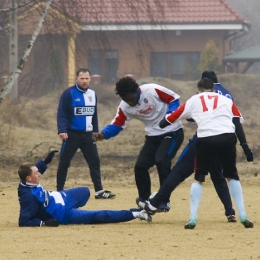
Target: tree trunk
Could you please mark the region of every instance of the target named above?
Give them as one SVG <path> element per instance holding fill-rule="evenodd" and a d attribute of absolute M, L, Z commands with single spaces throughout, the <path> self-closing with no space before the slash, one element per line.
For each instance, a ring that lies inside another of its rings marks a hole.
<path fill-rule="evenodd" d="M 9 75 L 5 82 L 4 87 L 1 91 L 0 94 L 0 104 L 5 97 L 11 90 L 14 83 L 17 79 L 19 76 L 32 49 L 34 43 L 41 29 L 49 8 L 52 2 L 52 0 L 48 0 L 42 14 L 40 19 L 36 27 L 28 44 L 27 48 L 24 52 L 23 57 L 21 58 L 16 70 Z"/>

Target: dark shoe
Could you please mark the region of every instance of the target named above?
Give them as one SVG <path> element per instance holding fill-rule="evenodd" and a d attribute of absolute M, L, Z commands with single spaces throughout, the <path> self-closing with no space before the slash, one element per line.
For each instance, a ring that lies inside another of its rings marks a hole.
<path fill-rule="evenodd" d="M 241 219 L 241 222 L 244 226 L 246 228 L 253 228 L 254 225 L 252 221 L 251 222 L 248 218 L 242 221 Z"/>
<path fill-rule="evenodd" d="M 144 201 L 139 198 L 137 198 L 136 201 L 136 203 L 139 207 L 140 208 L 144 210 L 151 215 L 154 215 L 156 212 L 156 210 L 153 210 L 149 207 L 150 203 L 149 201 Z"/>
<path fill-rule="evenodd" d="M 187 229 L 193 229 L 197 226 L 196 225 L 197 220 L 195 219 L 191 219 L 185 224 L 184 228 Z"/>
<path fill-rule="evenodd" d="M 228 216 L 227 215 L 228 222 L 237 222 L 237 220 L 235 216 L 236 215 L 232 215 L 232 214 Z"/>
<path fill-rule="evenodd" d="M 170 202 L 163 202 L 165 203 L 161 203 L 159 207 L 158 207 L 156 212 L 161 213 L 161 212 L 165 212 L 166 213 L 170 211 Z"/>
<path fill-rule="evenodd" d="M 116 195 L 112 193 L 110 192 L 112 191 L 105 190 L 104 191 L 98 194 L 96 192 L 95 197 L 95 199 L 111 199 L 115 198 Z"/>
<path fill-rule="evenodd" d="M 158 210 L 159 209 L 151 209 L 150 205 L 151 206 L 152 206 L 149 201 L 145 201 L 145 203 L 144 210 L 151 215 L 153 215 L 157 212 L 158 212 Z M 161 212 L 163 211 L 159 211 L 160 212 Z"/>
<path fill-rule="evenodd" d="M 145 204 L 145 200 L 143 200 L 138 197 L 137 196 L 136 201 L 137 206 L 143 209 L 144 209 Z"/>

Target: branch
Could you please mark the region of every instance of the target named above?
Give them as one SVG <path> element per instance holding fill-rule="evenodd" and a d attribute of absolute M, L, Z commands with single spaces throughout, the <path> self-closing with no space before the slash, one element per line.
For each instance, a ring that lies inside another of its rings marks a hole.
<path fill-rule="evenodd" d="M 26 5 L 31 3 L 35 1 L 36 0 L 30 0 L 22 4 L 17 6 L 17 8 L 20 8 L 26 6 Z M 13 11 L 16 9 L 14 8 L 7 8 L 3 9 L 0 9 L 0 14 L 2 12 L 6 12 Z"/>
<path fill-rule="evenodd" d="M 42 142 L 36 145 L 27 153 L 27 157 L 29 157 L 33 156 L 33 151 L 37 149 L 39 147 L 43 145 L 44 145 L 44 144 L 49 146 L 48 151 L 43 157 L 45 157 L 48 153 L 49 152 L 54 149 L 56 150 L 60 150 L 58 149 L 57 149 L 56 145 L 60 146 L 60 143 L 52 143 L 52 144 L 49 142 L 44 142 L 46 141 Z"/>
<path fill-rule="evenodd" d="M 22 58 L 21 58 L 16 70 L 9 75 L 4 85 L 4 87 L 0 92 L 0 103 L 2 102 L 6 95 L 10 92 L 15 81 L 16 81 L 19 76 L 32 49 L 34 43 L 42 27 L 42 25 L 47 14 L 47 12 L 52 2 L 52 0 L 48 0 L 42 14 L 40 19 L 32 35 L 31 39 L 28 44 L 27 48 L 24 53 Z"/>

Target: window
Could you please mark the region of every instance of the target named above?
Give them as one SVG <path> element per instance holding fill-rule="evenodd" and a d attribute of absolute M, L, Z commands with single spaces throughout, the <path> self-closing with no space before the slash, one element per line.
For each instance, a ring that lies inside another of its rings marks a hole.
<path fill-rule="evenodd" d="M 114 82 L 117 80 L 118 76 L 117 77 L 118 71 L 118 51 L 111 50 L 109 51 L 105 51 L 105 76 L 104 80 L 107 82 Z"/>
<path fill-rule="evenodd" d="M 185 74 L 186 69 L 187 65 L 187 53 L 173 53 L 171 56 L 171 65 L 172 63 L 171 70 L 171 76 L 174 77 L 174 75 L 181 75 Z"/>
<path fill-rule="evenodd" d="M 101 75 L 102 73 L 102 51 L 100 50 L 89 50 L 88 53 L 88 67 L 92 75 L 97 74 L 97 75 Z"/>
<path fill-rule="evenodd" d="M 116 50 L 89 50 L 88 53 L 88 67 L 92 75 L 96 74 L 101 76 L 101 80 L 107 82 L 114 82 L 117 80 L 118 66 L 118 51 Z"/>
<path fill-rule="evenodd" d="M 168 77 L 168 56 L 169 56 L 167 52 L 152 52 L 150 56 L 150 73 L 152 77 Z"/>
<path fill-rule="evenodd" d="M 190 65 L 193 67 L 197 67 L 200 61 L 200 53 L 198 52 L 193 52 L 195 53 L 190 53 Z"/>
<path fill-rule="evenodd" d="M 171 78 L 176 79 L 180 79 L 189 78 L 191 72 L 196 69 L 200 61 L 200 53 L 198 52 L 185 52 L 181 53 L 172 53 L 171 58 L 172 69 L 171 72 Z"/>
<path fill-rule="evenodd" d="M 197 67 L 200 61 L 200 52 L 152 52 L 150 55 L 150 76 L 155 77 L 169 77 L 175 79 L 184 79 L 190 77 L 189 73 Z"/>

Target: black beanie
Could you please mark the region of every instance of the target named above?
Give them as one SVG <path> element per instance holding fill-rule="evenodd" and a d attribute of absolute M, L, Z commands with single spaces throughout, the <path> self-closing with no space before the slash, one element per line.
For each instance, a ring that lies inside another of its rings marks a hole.
<path fill-rule="evenodd" d="M 214 71 L 204 71 L 202 74 L 201 78 L 207 78 L 211 79 L 214 83 L 218 83 L 218 80 L 216 75 Z"/>

